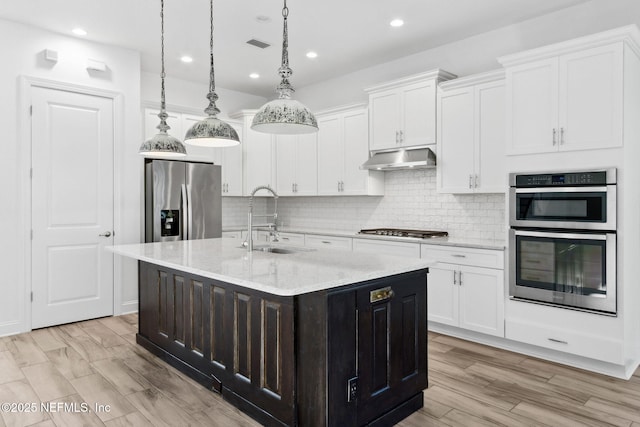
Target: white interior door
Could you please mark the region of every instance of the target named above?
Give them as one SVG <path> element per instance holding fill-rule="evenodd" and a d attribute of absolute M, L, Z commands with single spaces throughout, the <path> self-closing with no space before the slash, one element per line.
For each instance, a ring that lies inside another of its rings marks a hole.
<path fill-rule="evenodd" d="M 113 315 L 113 254 L 105 250 L 104 246 L 113 244 L 113 160 L 114 136 L 113 99 L 33 86 L 32 91 L 32 259 L 32 329 L 104 316 Z"/>

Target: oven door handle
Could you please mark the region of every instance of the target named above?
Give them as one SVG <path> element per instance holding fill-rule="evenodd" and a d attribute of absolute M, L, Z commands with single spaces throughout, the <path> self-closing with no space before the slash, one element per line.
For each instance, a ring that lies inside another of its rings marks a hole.
<path fill-rule="evenodd" d="M 607 234 L 616 234 L 614 233 L 599 233 L 595 234 L 589 233 L 561 233 L 557 232 L 537 231 L 516 230 L 511 229 L 515 236 L 527 236 L 531 237 L 554 238 L 564 239 L 587 240 L 598 240 L 607 241 Z"/>
<path fill-rule="evenodd" d="M 602 192 L 606 193 L 608 189 L 607 186 L 599 186 L 595 187 L 547 187 L 541 188 L 537 187 L 525 188 L 515 188 L 515 193 L 519 194 L 538 193 L 583 193 Z"/>

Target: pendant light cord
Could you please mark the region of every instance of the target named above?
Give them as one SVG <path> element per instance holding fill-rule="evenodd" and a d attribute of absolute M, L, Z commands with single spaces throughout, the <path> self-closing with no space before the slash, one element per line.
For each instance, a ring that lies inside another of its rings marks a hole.
<path fill-rule="evenodd" d="M 213 16 L 213 0 L 210 0 L 210 79 L 209 92 L 207 95 L 207 99 L 209 99 L 209 104 L 204 111 L 210 117 L 215 117 L 220 111 L 216 105 L 216 101 L 218 100 L 218 96 L 215 91 L 214 57 L 213 52 L 213 33 L 214 29 Z"/>
<path fill-rule="evenodd" d="M 160 14 L 161 20 L 161 75 L 160 73 L 161 81 L 161 94 L 160 111 L 158 115 L 160 119 L 160 124 L 156 128 L 160 130 L 161 133 L 166 133 L 170 128 L 166 121 L 168 115 L 166 112 L 165 89 L 165 70 L 164 47 L 164 0 L 161 0 L 161 10 Z"/>
<path fill-rule="evenodd" d="M 279 98 L 284 99 L 289 99 L 294 90 L 289 81 L 289 79 L 293 73 L 292 69 L 289 67 L 288 46 L 288 26 L 287 21 L 289 10 L 286 4 L 286 0 L 284 0 L 284 6 L 282 10 L 283 22 L 283 33 L 282 58 L 281 67 L 277 70 L 282 79 L 276 89 L 279 93 Z"/>

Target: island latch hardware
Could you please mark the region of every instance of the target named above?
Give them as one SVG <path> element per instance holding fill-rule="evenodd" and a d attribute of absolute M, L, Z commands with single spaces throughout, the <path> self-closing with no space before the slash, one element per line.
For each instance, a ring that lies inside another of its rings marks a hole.
<path fill-rule="evenodd" d="M 392 298 L 394 295 L 394 293 L 391 287 L 386 287 L 380 289 L 374 290 L 370 292 L 370 302 L 372 303 Z"/>
<path fill-rule="evenodd" d="M 354 377 L 350 379 L 349 378 L 347 385 L 347 402 L 355 402 L 357 398 L 357 383 L 358 377 Z"/>

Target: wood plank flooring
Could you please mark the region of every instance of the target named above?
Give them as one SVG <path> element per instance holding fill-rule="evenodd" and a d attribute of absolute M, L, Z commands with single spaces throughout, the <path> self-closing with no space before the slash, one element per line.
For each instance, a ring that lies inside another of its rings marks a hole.
<path fill-rule="evenodd" d="M 29 426 L 45 427 L 84 426 L 124 427 L 129 426 L 259 426 L 256 422 L 192 380 L 155 357 L 136 344 L 137 318 L 136 314 L 100 319 L 38 330 L 25 334 L 0 338 L 0 403 L 37 403 L 37 410 L 29 412 L 8 412 L 0 409 L 0 427 Z M 425 407 L 400 423 L 400 427 L 449 426 L 623 426 L 640 427 L 640 369 L 628 382 L 429 332 L 429 389 L 425 391 Z M 39 402 L 51 404 L 51 410 L 43 411 Z M 103 410 L 96 410 L 96 405 L 102 405 Z"/>

